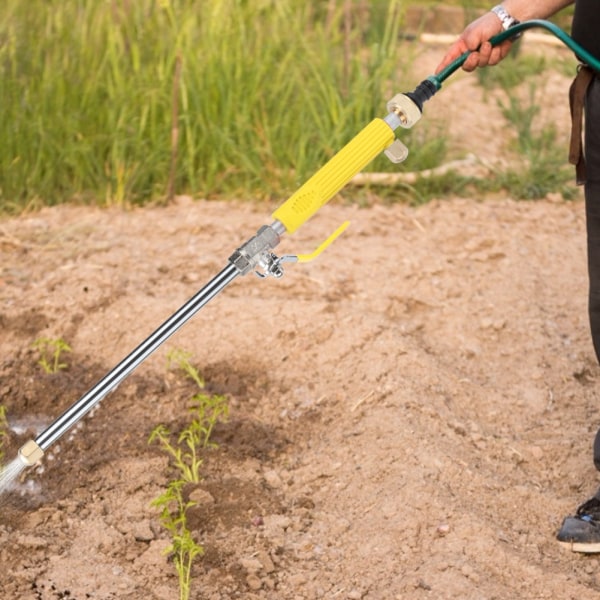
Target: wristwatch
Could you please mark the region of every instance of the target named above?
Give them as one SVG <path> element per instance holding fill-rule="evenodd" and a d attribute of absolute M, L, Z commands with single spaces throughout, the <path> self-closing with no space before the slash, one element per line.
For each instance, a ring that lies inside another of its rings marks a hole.
<path fill-rule="evenodd" d="M 510 15 L 503 6 L 501 4 L 494 6 L 491 10 L 500 20 L 504 31 L 508 30 L 511 27 L 519 23 L 519 21 Z"/>

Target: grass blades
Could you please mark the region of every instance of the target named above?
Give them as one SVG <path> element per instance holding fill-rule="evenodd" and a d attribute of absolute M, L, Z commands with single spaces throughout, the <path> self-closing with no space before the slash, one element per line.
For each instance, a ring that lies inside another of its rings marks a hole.
<path fill-rule="evenodd" d="M 126 206 L 170 199 L 175 195 L 266 200 L 281 203 L 376 116 L 385 116 L 385 102 L 397 92 L 410 91 L 418 83 L 411 71 L 416 48 L 402 39 L 404 3 L 399 0 L 372 3 L 345 0 L 311 3 L 297 0 L 77 0 L 3 0 L 0 9 L 0 213 L 17 213 L 29 208 L 68 202 Z M 440 166 L 449 156 L 444 128 L 423 119 L 418 128 L 400 133 L 411 154 L 402 166 L 392 165 L 382 155 L 366 168 L 371 171 L 422 170 Z M 494 182 L 519 197 L 535 197 L 557 187 L 569 193 L 563 169 L 555 178 L 556 164 L 547 153 L 517 148 L 524 156 L 528 169 L 499 175 Z M 515 52 L 504 66 L 478 71 L 477 76 L 484 89 L 501 88 L 509 95 L 525 79 L 534 78 L 548 66 L 544 58 L 528 57 Z M 451 184 L 447 177 L 438 184 L 384 191 L 384 195 L 421 202 Z M 504 117 L 510 122 L 522 115 L 507 103 Z M 456 1 L 467 9 L 482 9 L 478 0 Z M 527 181 L 542 176 L 543 186 Z"/>
<path fill-rule="evenodd" d="M 386 93 L 398 70 L 396 46 L 402 14 L 400 1 L 373 4 L 367 25 L 342 0 L 319 6 L 297 0 L 246 2 L 242 0 L 79 0 L 72 2 L 5 0 L 0 9 L 0 134 L 0 203 L 4 212 L 42 203 L 53 204 L 70 200 L 119 205 L 162 199 L 173 191 L 208 197 L 228 195 L 268 198 L 290 193 L 365 125 L 385 110 Z"/>

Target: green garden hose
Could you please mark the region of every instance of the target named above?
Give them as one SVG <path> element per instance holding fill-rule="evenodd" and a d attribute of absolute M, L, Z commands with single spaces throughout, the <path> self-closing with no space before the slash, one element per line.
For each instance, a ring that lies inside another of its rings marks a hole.
<path fill-rule="evenodd" d="M 545 29 L 554 35 L 565 45 L 574 52 L 578 59 L 600 73 L 600 60 L 592 55 L 575 41 L 564 31 L 555 24 L 545 20 L 529 20 L 517 24 L 491 38 L 489 42 L 494 46 L 514 37 L 526 30 L 533 28 L 540 28 Z M 424 102 L 433 96 L 441 87 L 443 82 L 452 74 L 464 64 L 471 51 L 467 51 L 460 56 L 438 73 L 427 78 L 412 92 L 407 94 L 417 105 L 421 111 Z"/>
<path fill-rule="evenodd" d="M 585 63 L 593 69 L 600 71 L 600 61 L 584 49 L 559 27 L 553 23 L 543 20 L 529 20 L 515 25 L 493 37 L 489 41 L 493 47 L 515 36 L 528 29 L 540 27 L 547 30 L 558 38 L 568 47 Z M 459 57 L 439 73 L 430 78 L 435 84 L 437 81 L 437 88 L 441 87 L 441 83 L 460 67 L 462 66 L 467 58 L 471 53 L 469 50 Z"/>

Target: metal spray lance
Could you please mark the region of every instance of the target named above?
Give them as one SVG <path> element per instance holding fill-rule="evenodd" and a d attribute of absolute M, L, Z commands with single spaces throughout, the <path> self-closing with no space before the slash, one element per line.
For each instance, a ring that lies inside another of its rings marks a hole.
<path fill-rule="evenodd" d="M 382 151 L 395 163 L 405 161 L 409 150 L 394 136 L 397 128 L 410 128 L 421 118 L 424 102 L 433 96 L 441 87 L 442 83 L 464 63 L 470 52 L 465 52 L 443 70 L 421 82 L 413 92 L 396 95 L 387 105 L 388 111 L 387 117 L 374 119 L 307 181 L 272 214 L 273 223 L 260 228 L 256 234 L 231 255 L 225 268 L 202 288 L 94 386 L 35 438 L 22 445 L 17 457 L 0 474 L 0 492 L 6 489 L 10 483 L 25 468 L 36 464 L 52 444 L 81 419 L 153 352 L 205 305 L 238 276 L 254 272 L 261 277 L 281 277 L 284 272 L 282 264 L 289 262 L 305 262 L 316 257 L 343 232 L 348 223 L 344 223 L 311 254 L 277 256 L 273 251 L 284 233 L 292 234 L 332 198 L 357 174 Z M 596 70 L 600 70 L 600 60 L 591 55 L 557 26 L 546 21 L 534 20 L 517 24 L 490 39 L 491 45 L 497 45 L 532 27 L 544 28 L 557 37 L 581 59 Z"/>
<path fill-rule="evenodd" d="M 384 118 L 375 118 L 306 182 L 272 214 L 273 222 L 260 228 L 255 235 L 234 251 L 223 269 L 109 372 L 34 439 L 27 442 L 21 447 L 13 465 L 0 476 L 0 492 L 4 486 L 2 477 L 14 477 L 23 469 L 39 462 L 51 445 L 77 423 L 151 354 L 205 305 L 237 277 L 253 272 L 259 276 L 280 278 L 284 273 L 284 263 L 306 262 L 315 258 L 341 234 L 349 223 L 344 223 L 310 254 L 277 256 L 273 251 L 285 233 L 292 234 L 343 188 L 354 176 L 383 151 L 395 163 L 403 162 L 408 155 L 408 149 L 394 136 L 395 129 L 412 127 L 421 117 L 422 101 L 435 92 L 435 86 L 427 81 L 425 91 L 417 89 L 414 93 L 396 95 L 388 104 L 389 114 Z"/>

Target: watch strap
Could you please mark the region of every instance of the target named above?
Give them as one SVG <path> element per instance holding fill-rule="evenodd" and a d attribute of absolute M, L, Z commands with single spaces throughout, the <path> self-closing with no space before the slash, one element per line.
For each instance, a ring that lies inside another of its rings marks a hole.
<path fill-rule="evenodd" d="M 491 10 L 500 20 L 504 31 L 508 30 L 511 27 L 519 23 L 519 21 L 510 15 L 503 6 L 501 4 L 494 6 Z"/>

